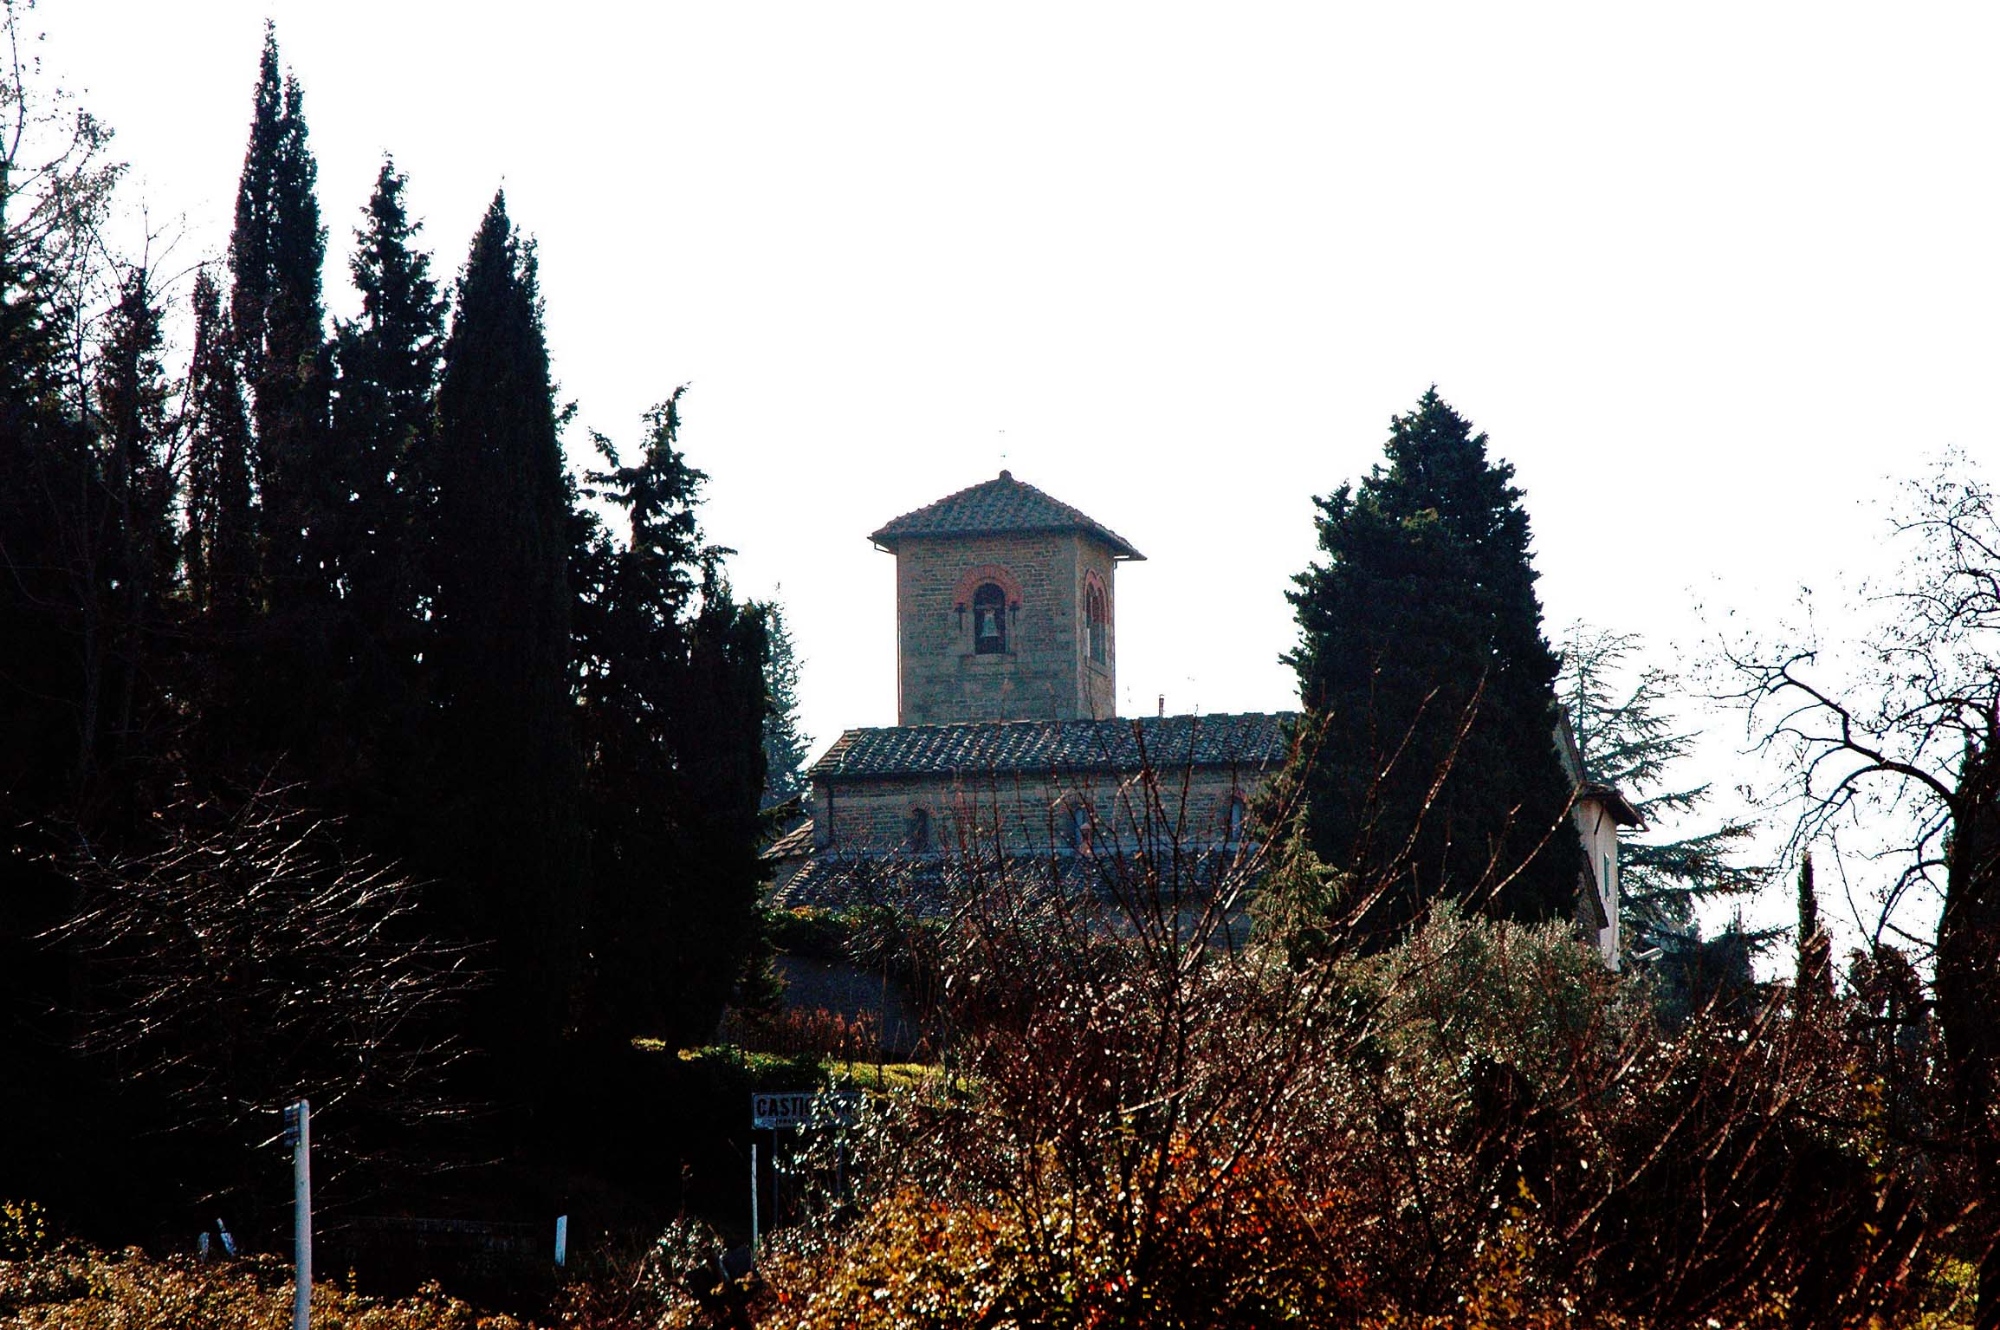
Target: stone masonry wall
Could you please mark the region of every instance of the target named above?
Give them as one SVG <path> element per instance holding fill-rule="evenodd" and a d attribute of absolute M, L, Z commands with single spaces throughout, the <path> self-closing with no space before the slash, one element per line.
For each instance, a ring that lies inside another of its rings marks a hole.
<path fill-rule="evenodd" d="M 1115 674 L 1117 637 L 1116 630 L 1115 560 L 1110 550 L 1098 542 L 1078 537 L 1077 580 L 1072 603 L 1075 607 L 1078 627 L 1075 636 L 1081 691 L 1081 717 L 1108 718 L 1116 714 Z M 1104 588 L 1107 614 L 1105 660 L 1101 665 L 1089 658 L 1087 626 L 1084 621 L 1086 579 L 1093 573 Z"/>
<path fill-rule="evenodd" d="M 816 845 L 824 853 L 907 850 L 913 809 L 929 813 L 930 851 L 949 855 L 971 847 L 975 825 L 981 847 L 991 847 L 991 827 L 1002 826 L 1008 852 L 1033 852 L 1070 846 L 1073 825 L 1068 808 L 1083 808 L 1088 833 L 1100 847 L 1133 845 L 1146 812 L 1143 793 L 1111 773 L 1092 773 L 1059 783 L 1048 777 L 1009 772 L 970 776 L 881 777 L 820 782 L 816 791 Z M 1215 767 L 1196 769 L 1186 781 L 1185 845 L 1213 845 L 1227 839 L 1232 798 L 1250 798 L 1267 773 Z M 1160 797 L 1167 820 L 1180 819 L 1183 772 L 1163 773 Z"/>
<path fill-rule="evenodd" d="M 897 552 L 898 724 L 915 725 L 981 720 L 1070 719 L 1111 716 L 1115 707 L 1115 653 L 1109 649 L 1103 667 L 1090 662 L 1083 614 L 1085 574 L 1095 571 L 1111 600 L 1113 561 L 1109 550 L 1075 533 L 1030 533 L 1005 536 L 901 539 Z M 1010 609 L 1007 652 L 981 656 L 974 650 L 972 613 L 957 608 L 969 600 L 968 573 L 988 564 L 1004 571 L 1003 584 L 1019 591 L 1019 610 Z"/>

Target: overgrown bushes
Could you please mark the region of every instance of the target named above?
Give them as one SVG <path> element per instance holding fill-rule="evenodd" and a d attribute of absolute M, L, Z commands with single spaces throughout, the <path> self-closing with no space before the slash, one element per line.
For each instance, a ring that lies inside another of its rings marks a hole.
<path fill-rule="evenodd" d="M 292 1288 L 289 1264 L 270 1257 L 209 1262 L 189 1257 L 151 1259 L 135 1248 L 114 1255 L 55 1239 L 37 1207 L 11 1202 L 0 1207 L 0 1324 L 34 1330 L 123 1330 L 127 1327 L 173 1327 L 177 1330 L 283 1330 L 291 1324 Z M 509 1316 L 484 1313 L 429 1286 L 410 1298 L 392 1301 L 363 1296 L 341 1288 L 337 1282 L 321 1282 L 314 1286 L 313 1324 L 316 1330 L 519 1330 L 522 1323 Z"/>
<path fill-rule="evenodd" d="M 1929 1196 L 1941 1164 L 1886 1129 L 1883 1084 L 1840 1019 L 1796 1019 L 1780 997 L 1739 1016 L 1711 1009 L 1670 1030 L 1659 1021 L 1645 980 L 1612 976 L 1563 927 L 1504 924 L 1439 910 L 1403 944 L 1371 952 L 1322 916 L 1302 946 L 1282 905 L 1286 866 L 1238 864 L 1210 882 L 1138 861 L 1110 867 L 1095 891 L 1064 893 L 991 864 L 956 910 L 941 947 L 941 1019 L 957 1075 L 918 1086 L 844 1140 L 865 1179 L 855 1196 L 825 1187 L 820 1222 L 784 1233 L 765 1263 L 767 1323 L 786 1326 L 1049 1325 L 1774 1325 L 1905 1324 L 1951 1292 Z M 1261 941 L 1232 947 L 1223 921 L 1241 905 L 1241 883 L 1275 869 Z"/>

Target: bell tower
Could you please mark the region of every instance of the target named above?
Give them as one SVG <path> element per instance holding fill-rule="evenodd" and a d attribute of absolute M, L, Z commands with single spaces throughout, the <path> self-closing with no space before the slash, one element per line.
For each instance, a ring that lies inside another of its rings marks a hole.
<path fill-rule="evenodd" d="M 905 726 L 1000 720 L 1109 718 L 1115 711 L 1115 573 L 1118 563 L 1144 559 L 1129 542 L 1090 518 L 1003 470 L 997 477 L 892 520 L 869 537 L 876 547 L 897 557 L 898 724 Z"/>

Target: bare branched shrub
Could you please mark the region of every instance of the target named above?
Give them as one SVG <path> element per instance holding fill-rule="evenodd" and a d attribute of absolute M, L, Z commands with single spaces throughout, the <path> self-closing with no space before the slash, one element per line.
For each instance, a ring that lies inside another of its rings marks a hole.
<path fill-rule="evenodd" d="M 875 1059 L 881 1048 L 881 1022 L 873 1012 L 858 1012 L 850 1015 L 821 1008 L 786 1010 L 759 1022 L 725 1020 L 723 1027 L 724 1041 L 751 1051 L 847 1062 Z"/>
<path fill-rule="evenodd" d="M 1611 975 L 1565 926 L 1504 924 L 1439 909 L 1395 947 L 1358 931 L 1379 886 L 1338 880 L 1303 848 L 1281 800 L 1262 836 L 1224 844 L 1183 823 L 1172 779 L 1148 770 L 1095 801 L 1103 838 L 1090 854 L 1005 855 L 997 842 L 960 855 L 964 882 L 936 944 L 945 1068 L 925 1087 L 819 1139 L 822 1222 L 789 1232 L 766 1265 L 766 1306 L 783 1325 L 1250 1325 L 1304 1323 L 1677 1325 L 1761 1319 L 1832 1325 L 1900 1314 L 1927 1276 L 1921 1159 L 1890 1148 L 1877 1083 L 1855 1057 L 1842 1020 L 1793 1021 L 1781 1000 L 1739 1015 L 1712 1009 L 1666 1030 L 1642 981 Z"/>
<path fill-rule="evenodd" d="M 264 786 L 234 801 L 188 796 L 159 812 L 155 844 L 134 853 L 111 853 L 83 844 L 64 863 L 78 890 L 76 913 L 49 939 L 74 951 L 87 980 L 77 1017 L 80 1048 L 170 1098 L 175 1127 L 246 1145 L 271 1143 L 285 1105 L 303 1096 L 314 1104 L 316 1164 L 331 1180 L 355 1162 L 386 1163 L 393 1154 L 415 1152 L 421 1129 L 450 1122 L 466 1111 L 445 1089 L 461 1052 L 452 1019 L 478 978 L 467 951 L 434 938 L 419 912 L 419 887 L 392 865 L 344 852 L 337 824 L 300 806 L 293 788 Z"/>
<path fill-rule="evenodd" d="M 1786 766 L 1795 850 L 1821 842 L 1864 846 L 1881 879 L 1875 920 L 1855 915 L 1870 947 L 1853 971 L 1856 996 L 1868 1009 L 1865 1047 L 1902 1140 L 1933 1150 L 1964 1220 L 1955 1236 L 1961 1254 L 1979 1265 L 1979 1325 L 2000 1326 L 2000 602 L 2000 508 L 1991 485 L 1965 455 L 1946 454 L 1930 476 L 1905 487 L 1893 526 L 1903 564 L 1839 617 L 1843 632 L 1827 641 L 1809 624 L 1773 641 L 1725 642 L 1726 695 L 1744 706 L 1752 740 Z M 1911 1017 L 1934 1009 L 1940 1039 L 1931 1050 Z M 1934 911 L 1934 929 L 1911 918 Z M 1934 1112 L 1912 1112 L 1929 1098 Z"/>

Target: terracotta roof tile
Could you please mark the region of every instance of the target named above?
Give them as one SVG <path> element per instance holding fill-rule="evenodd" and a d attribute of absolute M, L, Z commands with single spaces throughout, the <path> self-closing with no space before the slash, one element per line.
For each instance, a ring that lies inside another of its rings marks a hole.
<path fill-rule="evenodd" d="M 1111 547 L 1117 557 L 1133 561 L 1145 558 L 1129 542 L 1074 508 L 1015 478 L 1005 469 L 995 479 L 961 490 L 922 508 L 895 518 L 871 535 L 872 542 L 892 549 L 898 540 L 908 537 L 970 536 L 1026 532 L 1083 532 Z"/>
<path fill-rule="evenodd" d="M 1288 758 L 1293 713 L 1242 713 L 1062 721 L 965 722 L 956 724 L 856 729 L 844 732 L 809 771 L 814 779 L 1017 771 L 1137 770 L 1147 760 L 1163 771 L 1186 765 L 1275 768 Z"/>
<path fill-rule="evenodd" d="M 813 820 L 808 819 L 776 839 L 761 853 L 762 860 L 779 861 L 799 857 L 809 853 L 813 847 Z"/>

